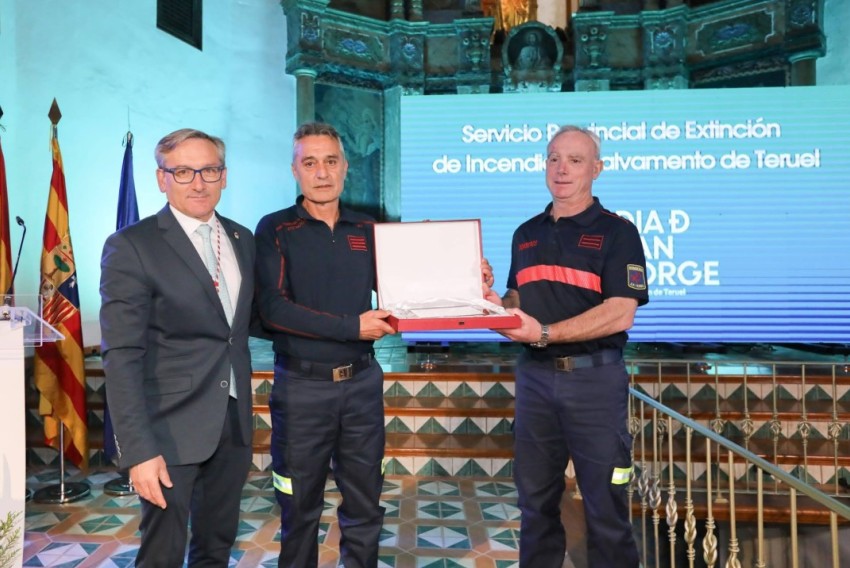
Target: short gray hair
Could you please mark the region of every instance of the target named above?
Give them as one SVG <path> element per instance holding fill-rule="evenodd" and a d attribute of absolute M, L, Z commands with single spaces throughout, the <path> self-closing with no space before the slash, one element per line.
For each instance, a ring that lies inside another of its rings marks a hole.
<path fill-rule="evenodd" d="M 596 151 L 596 160 L 600 159 L 601 153 L 601 141 L 598 135 L 593 131 L 587 128 L 581 127 L 574 125 L 565 125 L 560 127 L 556 133 L 550 138 L 549 145 L 559 136 L 562 134 L 572 132 L 579 132 L 589 137 L 594 144 Z M 547 153 L 548 151 L 548 144 L 547 146 Z"/>
<path fill-rule="evenodd" d="M 217 150 L 219 160 L 224 167 L 225 163 L 225 144 L 223 140 L 196 129 L 183 128 L 175 131 L 165 136 L 157 143 L 154 153 L 155 159 L 159 168 L 164 167 L 165 156 L 176 148 L 180 144 L 190 139 L 197 139 L 206 140 L 214 144 Z"/>
<path fill-rule="evenodd" d="M 330 124 L 321 122 L 308 122 L 300 125 L 295 132 L 293 136 L 293 163 L 295 159 L 296 146 L 302 138 L 309 136 L 327 136 L 337 141 L 340 149 L 342 159 L 345 160 L 345 151 L 341 137 L 337 130 Z"/>

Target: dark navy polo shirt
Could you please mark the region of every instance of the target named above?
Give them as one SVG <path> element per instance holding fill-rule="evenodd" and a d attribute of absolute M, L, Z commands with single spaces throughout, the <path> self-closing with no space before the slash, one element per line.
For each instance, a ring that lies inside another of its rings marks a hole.
<path fill-rule="evenodd" d="M 264 327 L 272 333 L 274 352 L 321 363 L 338 364 L 350 363 L 362 355 L 373 352 L 372 341 L 359 339 L 359 316 L 372 308 L 372 293 L 375 283 L 373 218 L 341 207 L 340 216 L 333 230 L 325 223 L 312 217 L 302 205 L 303 196 L 299 196 L 294 206 L 265 216 L 259 221 L 255 234 L 257 250 L 257 294 L 258 308 Z"/>
<path fill-rule="evenodd" d="M 522 224 L 514 233 L 511 251 L 512 259 L 506 288 L 519 291 L 521 309 L 544 324 L 552 324 L 578 315 L 600 304 L 607 298 L 616 297 L 636 298 L 640 306 L 649 302 L 646 281 L 646 262 L 638 230 L 632 223 L 603 208 L 595 196 L 594 203 L 586 210 L 572 217 L 563 217 L 555 221 L 551 215 L 552 203 L 543 212 Z M 624 347 L 628 337 L 626 331 L 606 337 L 577 343 L 562 343 L 550 345 L 544 352 L 546 356 L 568 356 L 592 353 L 601 349 Z"/>

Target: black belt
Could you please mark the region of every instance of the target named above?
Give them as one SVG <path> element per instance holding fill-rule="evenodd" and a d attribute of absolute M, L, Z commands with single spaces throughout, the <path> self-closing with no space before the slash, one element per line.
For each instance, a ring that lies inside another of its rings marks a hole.
<path fill-rule="evenodd" d="M 550 364 L 554 367 L 556 371 L 570 372 L 577 369 L 598 367 L 618 362 L 622 359 L 622 351 L 618 349 L 604 349 L 592 354 L 584 355 L 561 357 L 552 357 L 545 359 L 532 358 L 538 363 L 545 364 Z"/>
<path fill-rule="evenodd" d="M 322 380 L 330 380 L 338 382 L 350 379 L 360 372 L 370 367 L 372 362 L 372 354 L 366 354 L 351 363 L 329 364 L 304 360 L 280 354 L 275 354 L 275 366 L 283 369 L 299 373 L 311 378 Z"/>

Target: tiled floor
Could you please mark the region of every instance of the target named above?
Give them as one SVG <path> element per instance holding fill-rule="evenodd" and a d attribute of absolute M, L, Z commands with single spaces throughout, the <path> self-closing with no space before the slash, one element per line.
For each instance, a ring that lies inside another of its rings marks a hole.
<path fill-rule="evenodd" d="M 401 568 L 508 568 L 517 566 L 517 542 L 519 522 L 515 487 L 509 479 L 474 479 L 403 476 L 387 476 L 382 499 L 386 514 L 381 540 L 379 566 Z M 103 484 L 117 476 L 111 471 L 91 474 L 86 480 L 91 486 L 91 496 L 73 503 L 53 505 L 28 502 L 26 508 L 24 566 L 99 567 L 132 567 L 139 542 L 139 506 L 137 496 L 115 497 L 103 493 Z M 243 489 L 242 514 L 237 545 L 232 552 L 230 567 L 277 566 L 277 552 L 279 548 L 279 518 L 268 472 L 254 472 Z M 341 497 L 330 479 L 326 489 L 325 508 L 319 537 L 321 567 L 337 567 L 339 533 L 335 511 Z M 55 470 L 28 477 L 28 488 L 35 489 L 56 483 Z"/>
<path fill-rule="evenodd" d="M 468 471 L 466 460 L 451 468 L 440 462 L 441 468 L 417 465 L 415 456 L 410 467 L 388 469 L 383 500 L 387 512 L 382 535 L 380 554 L 381 567 L 414 568 L 509 568 L 517 565 L 518 512 L 514 485 L 500 464 Z M 91 485 L 91 495 L 77 502 L 61 505 L 47 505 L 30 501 L 26 505 L 24 566 L 100 567 L 132 567 L 139 543 L 137 497 L 114 497 L 103 493 L 103 484 L 117 476 L 113 469 L 93 472 L 85 480 Z M 519 348 L 510 344 L 468 345 L 410 350 L 399 338 L 387 338 L 376 344 L 376 356 L 388 374 L 420 373 L 424 371 L 481 372 L 510 372 Z M 268 471 L 259 465 L 244 488 L 240 534 L 229 565 L 236 567 L 275 566 L 279 544 L 279 520 Z M 329 480 L 320 537 L 320 567 L 336 567 L 339 534 L 335 511 L 341 497 Z M 586 565 L 583 537 L 583 517 L 579 502 L 566 495 L 562 508 L 568 535 L 579 535 L 568 540 L 570 557 L 564 566 L 582 568 Z M 629 347 L 626 359 L 658 358 L 683 359 L 741 358 L 741 346 L 722 354 L 678 352 L 674 348 L 646 345 Z M 746 359 L 783 360 L 820 360 L 831 356 L 780 348 L 748 348 Z M 33 490 L 58 483 L 55 465 L 33 465 L 26 483 Z M 253 350 L 255 371 L 270 371 L 273 357 L 268 345 L 256 345 Z M 417 389 L 437 388 L 427 382 L 410 386 L 406 395 L 427 396 Z M 446 384 L 437 394 L 446 397 L 457 388 Z M 393 422 L 388 429 L 392 434 L 406 431 Z M 486 400 L 484 385 L 473 394 Z M 388 395 L 397 397 L 399 386 L 391 386 Z M 413 426 L 403 425 L 411 432 L 420 432 L 414 419 Z M 493 434 L 494 429 L 485 426 L 477 428 Z M 67 479 L 80 482 L 79 472 Z M 405 381 L 397 376 L 393 380 L 401 386 Z M 102 378 L 92 387 L 102 389 Z M 449 471 L 455 476 L 435 476 Z M 456 434 L 458 428 L 442 427 Z M 474 477 L 480 473 L 494 477 Z M 39 457 L 34 449 L 30 458 Z"/>

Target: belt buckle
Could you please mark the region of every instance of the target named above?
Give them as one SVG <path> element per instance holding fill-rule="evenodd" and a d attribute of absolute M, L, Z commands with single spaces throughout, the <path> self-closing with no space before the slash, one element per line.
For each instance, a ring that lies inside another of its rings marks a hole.
<path fill-rule="evenodd" d="M 353 364 L 349 364 L 343 366 L 337 367 L 333 369 L 333 378 L 334 382 L 337 382 L 347 380 L 353 377 Z"/>
<path fill-rule="evenodd" d="M 555 358 L 555 367 L 557 371 L 572 372 L 575 368 L 574 361 L 572 357 L 562 357 L 558 358 Z"/>

